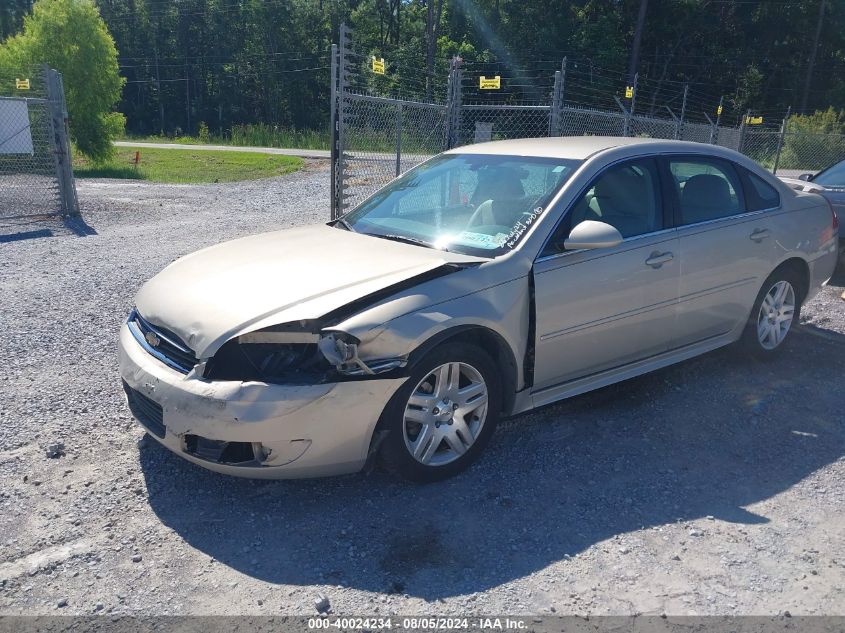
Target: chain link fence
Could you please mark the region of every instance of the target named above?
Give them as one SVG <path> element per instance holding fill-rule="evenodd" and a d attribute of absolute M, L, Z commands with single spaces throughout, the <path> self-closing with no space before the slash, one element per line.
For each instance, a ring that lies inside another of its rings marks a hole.
<path fill-rule="evenodd" d="M 777 170 L 787 170 L 805 172 L 816 172 L 845 159 L 845 134 L 826 134 L 785 131 L 783 135 L 781 151 L 776 157 Z"/>
<path fill-rule="evenodd" d="M 625 116 L 618 112 L 609 112 L 596 109 L 565 106 L 561 118 L 561 126 L 559 131 L 561 136 L 589 135 L 604 136 L 622 136 L 625 129 Z"/>
<path fill-rule="evenodd" d="M 607 91 L 614 89 L 591 70 L 583 72 L 583 84 L 567 83 L 567 63 L 565 58 L 557 70 L 538 73 L 492 63 L 465 64 L 453 57 L 448 68 L 429 76 L 418 68 L 408 68 L 356 51 L 348 28 L 342 25 L 340 46 L 332 46 L 332 217 L 337 218 L 398 175 L 431 156 L 451 148 L 479 142 L 532 137 L 598 135 L 664 138 L 715 144 L 744 153 L 777 174 L 778 169 L 816 171 L 845 158 L 845 135 L 790 132 L 786 118 L 778 128 L 756 125 L 757 119 L 747 112 L 736 127 L 721 125 L 722 102 L 712 108 L 719 114 L 715 122 L 705 113 L 696 122 L 687 115 L 687 88 L 675 112 L 666 105 L 658 107 L 652 97 L 648 115 L 635 112 L 637 84 L 625 88 L 625 101 Z M 603 103 L 608 107 L 595 107 L 578 102 Z M 669 116 L 654 116 L 666 110 Z"/>
<path fill-rule="evenodd" d="M 65 107 L 61 74 L 44 66 L 39 66 L 16 72 L 0 66 L 0 219 L 14 219 L 42 215 L 73 215 L 79 213 L 70 161 L 70 147 L 67 135 Z"/>

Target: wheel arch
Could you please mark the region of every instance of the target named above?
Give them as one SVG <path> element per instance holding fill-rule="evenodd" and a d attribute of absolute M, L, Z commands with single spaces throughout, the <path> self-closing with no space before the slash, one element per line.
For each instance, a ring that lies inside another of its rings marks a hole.
<path fill-rule="evenodd" d="M 510 346 L 500 334 L 485 326 L 465 324 L 452 327 L 435 334 L 416 347 L 409 355 L 406 372 L 410 373 L 419 362 L 433 349 L 447 342 L 465 342 L 476 346 L 491 355 L 493 361 L 501 370 L 500 376 L 502 383 L 502 413 L 509 414 L 513 409 L 516 396 L 516 386 L 518 375 L 515 355 Z M 391 406 L 388 402 L 373 431 L 370 453 L 374 453 L 380 432 L 385 430 L 387 423 L 385 413 Z"/>
<path fill-rule="evenodd" d="M 778 265 L 767 278 L 780 271 L 788 270 L 796 275 L 800 281 L 801 285 L 799 289 L 800 297 L 800 301 L 802 304 L 809 292 L 811 280 L 811 272 L 808 263 L 801 257 L 794 256 L 785 260 Z"/>
<path fill-rule="evenodd" d="M 500 334 L 489 328 L 482 325 L 459 325 L 437 333 L 418 346 L 409 356 L 408 367 L 409 372 L 433 349 L 447 342 L 462 342 L 474 345 L 490 355 L 500 372 L 502 395 L 502 412 L 506 414 L 512 410 L 515 401 L 518 376 L 517 361 L 514 353 L 507 341 Z"/>

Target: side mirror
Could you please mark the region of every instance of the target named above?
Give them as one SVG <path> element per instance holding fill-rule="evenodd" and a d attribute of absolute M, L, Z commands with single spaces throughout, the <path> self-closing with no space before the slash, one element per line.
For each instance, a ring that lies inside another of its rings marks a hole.
<path fill-rule="evenodd" d="M 806 173 L 798 176 L 799 181 L 800 180 L 809 182 L 812 181 L 813 175 L 814 174 Z"/>
<path fill-rule="evenodd" d="M 616 228 L 606 223 L 597 221 L 586 220 L 581 222 L 572 229 L 569 236 L 564 242 L 564 247 L 568 250 L 587 249 L 608 248 L 616 246 L 623 242 L 623 237 Z"/>

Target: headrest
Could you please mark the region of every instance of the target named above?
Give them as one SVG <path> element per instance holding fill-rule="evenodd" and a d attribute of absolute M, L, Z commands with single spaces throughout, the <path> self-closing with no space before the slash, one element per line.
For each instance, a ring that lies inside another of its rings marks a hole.
<path fill-rule="evenodd" d="M 726 211 L 732 204 L 729 185 L 725 178 L 709 174 L 699 174 L 688 179 L 683 189 L 682 198 L 682 206 L 684 210 Z"/>

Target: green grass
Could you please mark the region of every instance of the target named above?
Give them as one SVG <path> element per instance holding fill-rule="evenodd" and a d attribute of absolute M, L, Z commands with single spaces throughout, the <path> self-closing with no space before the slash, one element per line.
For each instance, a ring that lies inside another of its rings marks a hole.
<path fill-rule="evenodd" d="M 137 148 L 120 147 L 116 149 L 114 158 L 105 164 L 91 164 L 77 154 L 74 159 L 74 172 L 77 178 L 109 178 L 136 179 L 167 183 L 202 183 L 229 182 L 273 177 L 297 171 L 303 166 L 303 159 L 294 157 L 227 151 Z M 140 163 L 137 169 L 133 165 L 136 150 L 140 152 Z"/>
<path fill-rule="evenodd" d="M 200 145 L 204 144 L 301 149 L 329 149 L 330 141 L 328 130 L 299 130 L 264 124 L 236 125 L 224 135 L 214 134 L 207 134 L 202 137 L 196 136 L 178 136 L 174 137 L 157 135 L 128 137 L 122 140 L 132 141 L 160 143 L 193 144 Z"/>

